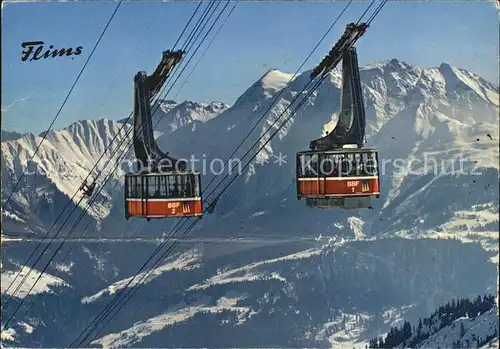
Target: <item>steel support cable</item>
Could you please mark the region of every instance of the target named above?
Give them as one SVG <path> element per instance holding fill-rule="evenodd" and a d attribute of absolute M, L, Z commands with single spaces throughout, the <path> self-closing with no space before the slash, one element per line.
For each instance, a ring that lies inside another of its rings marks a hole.
<path fill-rule="evenodd" d="M 132 116 L 131 112 L 116 134 L 112 139 L 104 151 L 99 158 L 96 163 L 87 176 L 84 180 L 84 182 L 89 178 L 91 174 L 103 157 L 105 153 L 113 143 L 118 136 L 122 134 L 122 130 L 126 125 L 128 120 Z M 66 209 L 73 201 L 74 197 L 79 193 L 79 189 L 66 204 L 61 213 L 56 219 L 54 223 L 49 230 L 42 239 L 41 241 L 47 238 L 48 235 L 58 220 L 59 220 Z M 200 1 L 197 7 L 174 45 L 175 46 L 180 40 L 182 36 L 194 17 L 200 6 L 201 2 Z M 38 245 L 30 255 L 27 260 L 23 265 L 26 266 L 34 254 L 37 250 L 39 246 Z M 123 142 L 124 138 L 122 138 L 120 144 L 115 148 L 110 156 L 112 158 Z M 20 270 L 14 279 L 5 292 L 9 291 L 11 286 L 17 279 L 20 273 Z M 129 132 L 125 134 L 127 138 L 131 131 L 130 129 Z M 107 163 L 103 166 L 106 167 Z M 23 285 L 21 283 L 19 286 Z"/>
<path fill-rule="evenodd" d="M 299 105 L 294 111 L 287 119 L 287 121 L 289 120 L 298 109 L 305 101 L 314 90 L 322 82 L 326 76 L 321 79 L 321 80 L 310 92 Z M 273 135 L 271 137 L 261 148 L 265 146 L 277 133 L 286 122 L 284 124 L 279 127 L 277 131 L 275 131 Z M 220 196 L 229 186 L 237 177 L 235 177 L 224 189 L 219 195 Z M 245 165 L 245 168 L 249 165 L 251 160 Z M 382 4 L 379 9 L 379 11 L 380 11 L 383 4 Z M 254 158 L 258 153 L 258 152 L 252 157 Z M 291 105 L 293 102 L 290 104 Z"/>
<path fill-rule="evenodd" d="M 45 131 L 41 141 L 35 150 L 26 167 L 23 171 L 14 188 L 11 192 L 4 204 L 1 210 L 4 210 L 8 202 L 12 196 L 24 175 L 26 170 L 41 146 L 46 136 L 52 127 L 66 103 L 74 88 L 79 80 L 97 47 L 105 33 L 120 6 L 122 2 L 121 0 L 116 7 L 110 18 L 97 41 L 94 47 L 77 77 L 59 110 L 55 117 L 52 121 L 47 131 Z M 12 285 L 18 277 L 20 273 L 23 268 L 21 269 L 12 282 L 5 291 L 6 295 Z M 58 218 L 62 215 L 69 204 L 72 200 L 69 200 L 67 205 L 63 208 L 63 210 Z M 34 251 L 28 258 L 24 265 L 25 267 L 33 255 Z M 18 157 L 20 153 L 18 153 Z M 45 237 L 48 235 L 47 233 Z"/>
<path fill-rule="evenodd" d="M 316 88 L 320 85 L 327 75 L 326 75 L 320 79 L 315 85 L 298 106 L 294 110 L 284 123 L 276 130 L 266 142 L 247 163 L 244 168 L 246 168 L 250 163 L 252 159 L 256 157 L 256 156 L 269 142 L 280 130 L 286 123 L 295 113 L 305 102 Z M 198 220 L 195 220 L 191 225 L 182 235 L 183 236 L 187 235 L 188 232 L 194 227 Z M 237 177 L 234 177 L 232 181 L 227 185 L 219 196 L 222 194 Z M 171 247 L 175 247 L 179 241 L 177 240 Z M 139 288 L 133 288 L 134 294 Z M 166 251 L 167 255 L 171 249 Z M 289 106 L 293 105 L 293 100 L 292 102 Z M 109 323 L 109 319 L 105 324 Z M 308 86 L 311 80 L 306 86 Z M 122 302 L 122 307 L 124 304 Z M 147 277 L 146 275 L 143 277 Z M 130 299 L 131 295 L 130 297 L 127 299 Z M 117 311 L 115 314 L 116 315 Z"/>
<path fill-rule="evenodd" d="M 36 284 L 40 279 L 45 271 L 48 267 L 50 263 L 65 242 L 65 240 L 69 237 L 83 217 L 84 213 L 87 211 L 90 206 L 90 202 L 85 209 L 81 214 L 79 218 L 75 223 L 71 229 L 70 233 L 67 235 L 63 242 L 61 242 L 59 246 L 56 250 L 51 258 L 35 282 L 26 296 L 9 319 L 6 325 L 4 326 L 7 326 L 24 301 Z M 75 207 L 71 213 L 78 207 L 80 203 L 83 198 L 82 198 L 79 203 Z M 109 178 L 105 181 L 107 182 L 111 177 L 113 173 L 111 173 Z M 99 191 L 103 189 L 105 184 L 104 182 L 104 184 Z M 63 225 L 68 221 L 69 217 L 68 218 L 63 224 Z M 48 248 L 50 244 L 48 245 L 47 245 L 45 250 Z M 94 201 L 97 196 L 97 194 L 94 197 Z M 57 237 L 58 233 L 56 235 L 52 240 L 56 237 Z M 41 254 L 43 255 L 45 251 Z"/>
<path fill-rule="evenodd" d="M 123 129 L 132 115 L 131 112 L 118 131 L 112 139 L 93 167 L 89 172 L 88 176 L 84 179 L 84 183 L 90 176 L 109 148 L 113 143 L 117 137 L 117 136 L 121 135 Z M 41 242 L 43 242 L 48 236 L 48 235 L 57 222 L 62 216 L 68 206 L 72 203 L 74 198 L 79 192 L 79 190 L 74 193 L 74 194 L 69 200 L 49 230 L 42 239 Z M 185 31 L 188 27 L 194 17 L 200 6 L 201 2 L 200 1 L 197 7 L 174 45 L 174 48 L 180 40 Z M 22 267 L 16 275 L 14 279 L 8 287 L 5 292 L 8 296 L 8 292 L 19 276 L 23 268 Z M 38 250 L 39 244 L 31 253 L 28 258 L 25 262 L 23 266 L 27 266 L 34 254 Z M 113 154 L 119 149 L 120 145 L 111 153 L 110 157 L 114 156 Z M 5 306 L 6 308 L 13 297 L 10 297 Z M 13 293 L 17 293 L 22 285 L 22 283 L 20 283 L 17 290 Z M 129 132 L 124 136 L 127 137 L 131 133 Z M 139 42 L 136 47 L 137 48 L 140 42 Z M 106 167 L 107 165 L 103 166 Z"/>
<path fill-rule="evenodd" d="M 372 14 L 369 18 L 368 20 L 368 24 L 370 24 L 379 13 L 387 2 L 389 0 L 382 0 L 381 3 Z"/>
<path fill-rule="evenodd" d="M 212 25 L 208 32 L 207 32 L 202 40 L 202 42 L 200 43 L 195 51 L 195 53 L 200 48 L 202 43 L 205 39 L 209 33 L 213 28 L 215 24 L 224 11 L 227 6 L 230 2 L 228 0 L 225 6 L 221 12 L 220 11 L 219 15 Z M 118 298 L 123 290 L 120 290 L 113 301 L 105 308 L 107 308 Z M 144 266 L 143 264 L 143 266 L 138 273 L 146 266 L 149 261 L 149 259 Z M 132 283 L 135 278 L 134 276 L 129 282 L 129 284 Z M 102 314 L 104 312 L 101 312 L 101 316 Z M 194 57 L 194 53 L 193 56 L 191 57 Z M 160 120 L 158 121 L 161 121 L 161 117 Z M 80 334 L 79 339 L 81 336 Z M 189 64 L 189 63 L 190 62 L 186 63 Z M 184 66 L 187 67 L 187 66 L 188 65 Z M 161 248 L 161 246 L 158 247 Z M 75 342 L 71 343 L 74 344 L 74 343 Z"/>
<path fill-rule="evenodd" d="M 67 208 L 74 198 L 79 191 L 78 190 L 68 202 L 61 213 L 56 219 L 56 220 L 52 226 L 46 234 L 45 233 L 44 239 L 47 237 L 51 230 Z M 125 121 L 122 125 L 122 126 L 118 132 L 114 137 L 108 146 L 109 149 L 109 147 L 119 134 L 120 135 L 121 135 L 121 131 L 126 124 L 126 122 Z M 6 293 L 15 282 L 17 278 L 20 274 L 22 270 L 22 267 L 21 269 L 16 276 L 12 282 L 9 286 L 6 291 Z M 94 167 L 89 174 L 86 179 L 89 177 L 94 168 L 95 168 L 102 158 L 104 156 L 105 152 L 104 152 L 99 159 Z M 34 253 L 38 248 L 38 245 L 29 257 L 27 261 L 26 260 L 25 266 L 29 261 Z M 18 288 L 14 294 L 10 299 L 11 300 L 13 299 L 16 292 L 19 291 L 20 287 L 22 286 L 23 282 L 21 282 L 18 286 Z M 200 3 L 185 28 L 188 26 L 195 14 L 198 9 L 201 2 Z M 41 258 L 48 247 L 49 247 L 50 243 L 49 244 L 39 257 L 37 261 L 34 263 L 36 264 L 40 258 Z M 120 143 L 121 143 L 125 140 L 128 135 L 127 133 L 122 139 Z M 31 269 L 26 276 L 25 275 L 24 282 L 26 279 L 29 275 L 31 271 Z M 81 199 L 77 205 L 70 214 L 76 209 L 81 201 Z M 121 145 L 121 144 L 116 148 L 115 147 L 115 151 L 118 150 Z M 57 238 L 57 233 L 52 239 L 51 242 L 56 236 Z M 129 119 L 132 114 L 132 112 L 129 116 Z M 38 244 L 40 245 L 43 240 L 42 238 L 42 241 Z M 41 277 L 43 273 L 39 276 L 39 278 Z M 184 32 L 186 30 L 183 30 L 183 34 Z M 111 159 L 108 159 L 108 163 L 109 161 Z M 178 38 L 177 43 L 179 40 Z M 103 166 L 106 167 L 107 165 Z M 6 302 L 9 303 L 11 302 Z M 7 303 L 6 306 L 8 305 Z"/>
<path fill-rule="evenodd" d="M 281 97 L 285 91 L 293 81 L 296 76 L 329 33 L 335 25 L 351 4 L 353 0 L 350 0 L 348 3 L 332 23 L 323 36 L 295 72 L 292 77 L 282 89 L 262 115 L 253 126 L 247 134 L 224 163 L 223 168 L 225 168 L 227 164 L 240 148 L 243 144 L 250 136 L 263 119 L 272 109 Z M 205 188 L 205 191 L 209 187 L 216 177 L 214 175 Z M 260 140 L 266 133 L 265 131 L 258 140 Z M 278 120 L 281 116 L 277 118 Z"/>
<path fill-rule="evenodd" d="M 4 210 L 7 204 L 17 188 L 25 173 L 27 168 L 31 164 L 33 159 L 37 153 L 45 139 L 67 102 L 75 87 L 86 68 L 90 60 L 104 35 L 115 16 L 122 3 L 122 0 L 120 0 L 117 5 L 103 30 L 102 31 L 92 50 L 76 78 L 59 109 L 55 116 L 51 122 L 48 129 L 45 132 L 44 130 L 42 139 L 36 148 L 33 154 L 30 158 L 26 167 L 21 174 L 16 184 L 8 197 L 2 207 L 2 210 Z M 20 154 L 19 152 L 13 162 L 14 162 L 19 158 Z"/>
<path fill-rule="evenodd" d="M 198 66 L 199 64 L 211 45 L 222 29 L 231 15 L 239 1 L 240 0 L 236 0 L 236 1 L 230 11 L 217 31 L 210 41 L 205 49 L 186 78 L 173 98 L 175 100 L 182 89 Z"/>
<path fill-rule="evenodd" d="M 198 39 L 201 33 L 206 26 L 207 23 L 210 19 L 214 12 L 210 15 L 209 19 L 203 24 L 210 11 L 215 4 L 219 5 L 216 0 L 211 0 L 207 6 L 194 26 L 186 41 L 182 47 L 181 46 L 181 51 L 187 52 L 194 46 L 194 42 Z M 158 102 L 163 98 L 165 98 L 167 94 L 165 93 L 161 99 L 160 96 L 165 90 L 169 83 L 168 79 L 157 94 L 156 102 Z M 180 65 L 180 61 L 172 70 L 170 76 L 174 76 L 177 72 Z M 155 110 L 150 114 L 153 115 L 160 106 L 158 105 Z M 181 61 L 183 61 L 185 57 L 181 57 Z M 143 125 L 141 123 L 141 130 Z M 197 32 L 201 29 L 201 32 Z M 202 23 L 203 27 L 201 28 Z"/>
<path fill-rule="evenodd" d="M 210 46 L 219 33 L 230 16 L 235 8 L 239 0 L 237 0 L 228 15 L 225 19 L 221 26 L 212 39 L 209 43 L 202 55 L 203 58 L 203 56 L 207 51 Z M 76 242 L 73 242 L 73 243 L 66 253 L 64 257 L 60 260 L 62 261 L 66 260 L 70 252 L 75 245 Z M 89 226 L 91 222 L 90 219 L 89 221 L 83 230 L 80 234 L 79 238 L 81 238 Z M 114 191 L 115 188 L 118 182 L 117 181 L 111 191 Z M 118 166 L 114 166 L 116 167 L 110 172 L 115 172 Z M 190 77 L 195 69 L 193 69 L 189 75 L 188 78 Z M 183 86 L 189 80 L 187 79 L 183 82 Z M 195 68 L 201 60 L 201 57 L 196 64 Z M 130 145 L 126 152 L 130 151 L 131 146 Z M 158 122 L 155 126 L 154 129 L 160 123 Z M 160 120 L 158 121 L 161 121 L 161 117 Z"/>
<path fill-rule="evenodd" d="M 211 30 L 213 27 L 213 26 L 212 24 L 212 28 L 209 29 L 210 32 Z M 220 16 L 222 13 L 222 11 L 219 15 L 219 18 Z M 208 31 L 207 33 L 205 36 L 206 38 L 206 35 L 208 35 Z M 203 42 L 205 38 L 202 40 Z M 199 46 L 201 46 L 201 42 L 200 45 Z M 196 48 L 198 49 L 200 47 Z M 229 1 L 228 2 L 229 4 Z M 226 6 L 227 8 L 227 5 Z M 215 22 L 214 23 L 215 25 Z"/>
<path fill-rule="evenodd" d="M 290 103 L 285 109 L 274 121 L 267 129 L 254 143 L 243 156 L 242 159 L 246 157 L 251 151 L 262 139 L 288 110 L 298 98 L 308 87 L 314 80 L 314 78 L 307 83 L 297 95 Z M 321 83 L 325 79 L 327 75 L 325 75 L 306 96 L 295 110 L 286 118 L 284 122 L 271 136 L 264 144 L 264 146 L 268 144 L 271 139 L 275 136 L 294 114 L 306 100 L 310 95 Z M 218 185 L 208 194 L 206 198 L 208 198 L 222 183 L 225 179 L 229 177 L 229 174 L 226 174 L 222 180 L 220 180 Z M 366 14 L 373 4 L 374 4 L 375 0 L 372 0 L 371 4 L 368 7 L 363 13 L 358 20 L 357 23 L 359 23 Z M 249 165 L 251 160 L 256 157 L 259 152 L 264 148 L 262 146 L 243 168 L 244 169 Z M 215 202 L 230 185 L 229 183 L 216 197 L 212 202 Z M 381 9 L 384 5 L 387 0 L 383 0 L 385 1 L 377 8 L 376 13 L 380 12 Z M 354 41 L 348 48 L 352 47 L 354 43 L 360 36 L 359 33 Z M 369 25 L 375 16 L 371 15 L 369 19 L 371 20 L 367 24 Z M 240 175 L 237 175 L 229 182 L 233 184 L 234 180 Z"/>
<path fill-rule="evenodd" d="M 165 259 L 168 254 L 179 242 L 179 240 L 177 240 L 174 244 L 170 246 L 170 248 L 165 251 L 162 256 L 158 259 L 154 266 L 147 272 L 143 275 L 142 279 L 148 277 L 149 272 Z M 134 289 L 130 291 L 127 299 L 121 304 L 120 309 L 119 307 L 113 316 L 109 319 L 108 320 L 103 327 L 105 327 L 108 322 L 116 315 L 123 306 L 135 293 L 140 288 L 142 284 L 141 283 L 141 279 L 140 281 L 138 281 L 139 285 L 138 287 L 134 287 Z M 191 225 L 182 236 L 185 236 L 195 225 L 197 221 L 194 221 Z M 156 250 L 151 256 L 145 264 L 146 265 L 154 256 L 161 246 L 158 246 Z M 300 96 L 300 92 L 299 95 L 295 98 L 296 99 L 289 104 L 292 105 L 295 100 Z M 186 219 L 181 226 L 180 229 L 187 221 Z M 311 81 L 304 87 L 303 91 L 308 85 L 309 85 Z M 319 86 L 320 82 L 318 82 L 315 88 Z M 249 164 L 251 160 L 250 160 L 245 167 L 246 168 Z M 302 103 L 296 109 L 300 108 L 300 106 L 304 103 Z M 271 138 L 275 136 L 276 133 L 271 136 Z M 175 226 L 173 229 L 175 235 Z M 165 240 L 162 244 L 166 243 L 166 241 Z M 309 95 L 305 97 L 307 99 Z M 258 153 L 253 156 L 255 157 Z M 84 339 L 80 344 L 83 343 Z M 124 288 L 125 290 L 128 286 Z M 130 284 L 133 281 L 131 280 Z M 268 140 L 267 144 L 270 140 Z M 309 92 L 312 93 L 312 92 L 313 91 Z M 296 111 L 292 112 L 295 113 L 295 112 Z M 140 272 L 141 271 L 137 272 L 140 273 Z M 130 293 L 130 292 L 132 292 L 134 293 Z M 268 132 L 267 130 L 266 133 Z"/>
<path fill-rule="evenodd" d="M 181 75 L 187 67 L 188 65 L 194 57 L 196 53 L 199 49 L 218 20 L 229 4 L 231 0 L 227 0 L 226 4 L 223 8 L 219 13 L 217 17 L 209 29 L 205 34 L 200 42 L 196 48 L 193 54 L 189 59 L 177 77 L 172 83 L 170 87 L 167 91 L 165 95 L 169 95 L 168 94 L 173 88 L 175 84 L 179 79 Z M 157 126 L 163 117 L 163 115 L 162 115 L 159 120 L 155 127 Z M 212 14 L 216 11 L 214 9 L 214 11 Z M 220 2 L 217 3 L 220 4 Z"/>
<path fill-rule="evenodd" d="M 37 283 L 59 251 L 66 242 L 69 237 L 73 233 L 77 226 L 83 218 L 86 210 L 88 210 L 90 206 L 98 196 L 97 192 L 88 202 L 87 206 L 78 218 L 70 229 L 68 234 L 63 239 L 59 244 L 52 256 L 45 266 L 41 273 L 28 293 L 29 294 L 36 283 Z M 115 172 L 119 163 L 118 161 L 115 168 L 105 180 L 98 191 L 100 192 L 106 186 L 108 182 L 113 176 L 114 170 Z M 22 316 L 20 316 L 19 321 L 21 321 L 27 314 L 31 308 L 35 301 L 31 301 L 24 312 Z M 69 255 L 70 252 L 77 242 L 75 240 L 71 245 L 64 257 L 61 260 L 63 263 Z M 91 222 L 90 219 L 85 229 L 90 225 Z M 79 237 L 83 236 L 84 229 Z M 10 317 L 7 324 L 11 321 Z"/>
<path fill-rule="evenodd" d="M 121 160 L 122 161 L 123 161 L 128 152 L 131 148 L 132 144 L 130 144 L 127 150 L 123 152 L 120 156 L 123 156 Z M 108 178 L 98 191 L 97 193 L 98 193 L 103 189 L 106 184 L 111 178 L 111 176 L 108 177 Z M 66 254 L 60 261 L 64 261 L 68 255 L 75 243 L 73 243 L 69 250 Z M 110 172 L 111 175 L 117 170 L 119 163 L 118 161 L 114 169 L 113 168 Z M 88 227 L 90 223 L 90 220 L 89 222 L 80 234 L 80 238 L 82 236 Z M 83 214 L 81 214 L 79 218 L 79 221 L 75 224 L 78 224 L 81 220 L 82 217 L 83 219 Z M 91 199 L 92 203 L 96 198 L 96 196 L 93 196 L 93 199 Z M 115 186 L 115 188 L 117 183 L 116 181 Z M 86 210 L 89 208 L 85 209 Z"/>
<path fill-rule="evenodd" d="M 246 164 L 243 169 L 245 169 L 257 155 L 276 135 L 281 129 L 288 121 L 308 99 L 313 92 L 320 86 L 322 82 L 326 79 L 327 75 L 324 75 L 320 80 L 315 83 L 313 87 L 302 100 L 295 108 L 290 114 L 290 115 L 281 125 L 259 149 Z M 194 221 L 186 230 L 181 236 L 179 240 L 178 238 L 163 254 L 157 261 L 154 268 L 161 263 L 167 256 L 168 258 L 168 253 L 174 249 L 183 237 L 185 237 L 194 227 L 199 220 L 199 219 Z M 143 285 L 140 280 L 138 283 L 139 285 L 130 290 L 129 293 L 128 298 L 122 303 L 120 307 L 105 324 L 104 328 L 119 311 L 125 304 L 139 289 Z M 219 195 L 222 195 L 238 176 L 236 176 L 228 183 Z M 293 104 L 296 99 L 289 104 L 289 108 Z M 143 279 L 148 277 L 148 273 L 143 276 Z M 313 81 L 311 79 L 304 89 Z M 382 5 L 378 12 L 384 6 Z M 301 93 L 297 94 L 300 96 Z M 95 336 L 93 339 L 97 338 Z"/>
<path fill-rule="evenodd" d="M 104 329 L 116 316 L 119 312 L 125 305 L 135 294 L 144 284 L 144 280 L 150 276 L 150 272 L 153 270 L 168 257 L 168 255 L 177 245 L 187 234 L 196 225 L 200 218 L 196 218 L 181 236 L 169 246 L 163 254 L 158 259 L 153 266 L 148 272 L 144 273 L 143 277 L 128 291 L 123 302 L 119 303 L 117 307 L 110 312 L 111 315 L 106 319 L 101 329 L 96 332 L 89 342 L 90 343 L 95 340 Z M 181 226 L 185 224 L 186 220 Z M 80 343 L 83 344 L 84 340 Z"/>
<path fill-rule="evenodd" d="M 356 25 L 360 25 L 358 24 L 360 23 L 362 19 L 373 5 L 374 5 L 375 1 L 376 0 L 372 0 L 370 4 L 365 10 L 359 18 L 357 22 L 356 21 Z"/>
<path fill-rule="evenodd" d="M 339 20 L 337 19 L 341 17 L 339 16 L 334 23 L 327 32 L 321 40 L 316 47 L 319 46 L 319 45 L 324 38 L 328 33 L 336 22 L 337 21 Z M 152 255 L 145 264 L 146 266 L 148 262 L 153 258 L 155 253 L 152 254 Z M 299 94 L 294 100 L 294 101 L 293 101 L 289 104 L 292 105 L 295 100 L 300 96 L 300 92 Z M 191 230 L 193 226 L 197 223 L 195 223 L 189 228 L 187 229 L 190 230 Z M 157 264 L 162 261 L 162 258 L 160 258 L 157 262 Z M 311 81 L 303 88 L 303 90 L 309 85 Z M 344 13 L 347 8 L 347 7 L 341 12 Z M 142 278 L 147 277 L 147 273 L 143 276 L 144 277 Z M 312 54 L 316 48 L 315 47 L 312 53 L 308 56 L 312 55 Z M 277 120 L 282 116 L 280 115 L 281 116 L 277 118 Z M 171 250 L 170 248 L 166 253 Z M 118 310 L 115 314 L 120 310 L 118 308 Z M 182 224 L 183 225 L 184 225 L 186 221 Z M 273 136 L 277 133 L 275 133 L 272 137 L 275 137 Z M 244 167 L 248 166 L 249 162 L 248 164 Z M 128 286 L 124 288 L 125 290 Z M 319 86 L 319 83 L 316 85 Z M 172 229 L 175 230 L 175 227 Z M 307 60 L 309 57 L 305 60 L 307 61 Z M 165 252 L 164 255 L 162 256 L 165 256 Z M 130 284 L 132 281 L 131 279 Z M 348 6 L 350 4 L 349 2 Z M 308 97 L 309 96 L 305 97 L 308 98 Z M 268 143 L 267 141 L 266 145 Z M 177 244 L 173 245 L 176 246 L 176 245 Z M 140 272 L 141 271 L 137 272 L 140 273 Z M 130 298 L 131 297 L 127 298 L 130 299 Z M 83 342 L 85 340 L 84 338 Z M 268 132 L 267 130 L 266 133 Z M 257 154 L 254 156 L 255 157 Z M 185 235 L 184 233 L 183 236 Z M 158 252 L 158 247 L 157 250 Z M 270 141 L 269 139 L 268 141 Z M 195 222 L 197 222 L 196 220 Z M 81 341 L 80 343 L 82 343 Z M 304 63 L 305 65 L 305 62 Z M 300 71 L 300 68 L 299 69 Z M 87 336 L 88 338 L 88 335 Z"/>

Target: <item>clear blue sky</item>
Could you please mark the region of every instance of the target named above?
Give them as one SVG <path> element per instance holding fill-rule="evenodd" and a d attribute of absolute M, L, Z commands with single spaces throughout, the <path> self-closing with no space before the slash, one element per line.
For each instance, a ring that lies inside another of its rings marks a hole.
<path fill-rule="evenodd" d="M 2 10 L 2 129 L 24 132 L 40 132 L 48 127 L 116 5 L 110 2 L 41 3 L 10 3 Z M 344 6 L 345 2 L 251 2 L 241 1 L 200 64 L 178 96 L 177 100 L 220 101 L 230 104 L 267 70 L 273 68 L 293 74 Z M 473 71 L 495 84 L 498 80 L 498 57 L 499 47 L 498 12 L 492 2 L 395 2 L 389 1 L 357 46 L 361 64 L 396 58 L 411 64 L 426 67 L 436 66 L 444 62 Z M 197 5 L 195 2 L 142 2 L 124 2 L 119 10 L 55 125 L 56 130 L 76 120 L 105 118 L 118 119 L 128 116 L 132 108 L 133 76 L 139 70 L 151 71 L 159 61 L 162 50 L 171 48 Z M 21 62 L 21 42 L 40 40 L 57 48 L 83 46 L 83 54 L 72 59 L 67 57 L 27 62 Z M 307 63 L 305 69 L 312 69 L 331 48 L 349 22 L 356 21 L 369 3 L 363 1 L 353 3 L 342 19 Z M 188 68 L 168 97 L 173 98 L 191 67 Z"/>

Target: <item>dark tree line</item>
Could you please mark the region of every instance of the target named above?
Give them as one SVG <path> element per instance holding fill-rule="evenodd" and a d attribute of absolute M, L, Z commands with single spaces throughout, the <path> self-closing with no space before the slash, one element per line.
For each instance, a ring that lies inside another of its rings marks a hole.
<path fill-rule="evenodd" d="M 413 348 L 419 343 L 427 339 L 431 335 L 437 332 L 443 328 L 450 325 L 456 320 L 462 317 L 474 318 L 485 313 L 493 308 L 495 304 L 495 295 L 478 296 L 475 300 L 465 298 L 463 299 L 453 300 L 438 308 L 433 314 L 426 318 L 420 319 L 418 325 L 414 327 L 407 321 L 400 327 L 391 327 L 388 334 L 384 337 L 373 338 L 369 343 L 369 348 L 392 348 L 402 344 L 407 347 Z M 486 343 L 496 336 L 496 334 L 483 338 L 475 339 L 479 343 Z M 459 338 L 453 342 L 453 348 L 461 348 L 461 343 Z M 465 335 L 466 331 L 462 322 L 460 332 L 461 339 Z"/>

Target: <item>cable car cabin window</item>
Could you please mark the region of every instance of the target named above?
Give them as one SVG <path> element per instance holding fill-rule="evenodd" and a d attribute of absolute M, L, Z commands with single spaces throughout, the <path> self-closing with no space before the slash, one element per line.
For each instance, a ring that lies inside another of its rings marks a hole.
<path fill-rule="evenodd" d="M 124 177 L 126 178 L 126 182 L 125 184 L 127 189 L 126 196 L 127 197 L 134 197 L 133 192 L 133 188 L 132 177 Z"/>
<path fill-rule="evenodd" d="M 304 165 L 305 161 L 308 156 L 306 155 L 297 155 L 296 164 L 298 177 L 304 177 L 305 175 L 304 170 L 305 172 Z"/>
<path fill-rule="evenodd" d="M 142 189 L 141 186 L 141 179 L 135 176 L 133 177 L 131 177 L 133 188 L 131 196 L 135 198 L 141 198 Z"/>
<path fill-rule="evenodd" d="M 340 176 L 343 177 L 372 176 L 378 175 L 378 171 L 376 157 L 376 153 L 350 153 L 346 154 L 340 154 L 339 158 L 340 164 Z"/>
<path fill-rule="evenodd" d="M 364 174 L 366 176 L 378 176 L 378 171 L 377 154 L 374 152 L 370 153 L 362 153 L 362 158 Z"/>
<path fill-rule="evenodd" d="M 320 176 L 325 177 L 336 177 L 338 176 L 339 164 L 339 156 L 336 154 L 330 154 L 326 153 L 328 154 L 322 154 L 321 156 L 321 160 L 319 166 L 319 170 Z"/>
<path fill-rule="evenodd" d="M 193 175 L 189 175 L 184 178 L 185 180 L 184 188 L 183 192 L 183 196 L 186 197 L 193 197 L 194 195 L 193 191 L 193 187 L 192 183 L 195 177 Z"/>
<path fill-rule="evenodd" d="M 179 176 L 179 191 L 180 191 L 179 195 L 182 197 L 186 197 L 186 182 L 189 177 L 190 176 Z"/>
<path fill-rule="evenodd" d="M 173 197 L 175 177 L 170 175 L 170 176 L 167 177 L 167 196 L 168 198 L 172 198 Z"/>
<path fill-rule="evenodd" d="M 146 176 L 147 183 L 147 187 L 148 191 L 147 192 L 148 198 L 160 198 L 160 194 L 158 186 L 158 178 L 154 176 L 148 176 L 147 178 Z"/>
<path fill-rule="evenodd" d="M 137 177 L 133 176 L 128 176 L 127 178 L 126 176 L 127 193 L 127 197 L 131 198 L 135 198 L 140 197 L 140 190 L 138 190 L 137 181 Z"/>
<path fill-rule="evenodd" d="M 199 180 L 199 176 L 195 175 L 194 175 L 191 177 L 193 181 L 193 186 L 191 190 L 193 191 L 193 196 L 196 197 L 200 197 L 201 195 L 200 185 Z"/>
<path fill-rule="evenodd" d="M 354 159 L 352 160 L 354 161 L 353 166 L 353 172 L 354 170 L 356 176 L 367 176 L 365 169 L 364 160 L 363 162 L 362 155 L 364 155 L 360 153 L 357 153 L 353 154 Z"/>
<path fill-rule="evenodd" d="M 299 177 L 317 177 L 319 174 L 319 167 L 320 163 L 318 154 L 305 154 L 299 156 L 298 161 L 298 169 Z"/>
<path fill-rule="evenodd" d="M 181 193 L 183 188 L 182 181 L 182 177 L 184 176 L 174 175 L 170 175 L 166 176 L 166 197 L 171 198 L 178 198 L 182 197 Z"/>
<path fill-rule="evenodd" d="M 167 193 L 166 178 L 163 176 L 159 177 L 158 176 L 159 181 L 160 191 L 160 195 L 162 198 L 166 197 Z"/>
<path fill-rule="evenodd" d="M 135 193 L 137 198 L 144 198 L 144 177 L 135 177 Z"/>

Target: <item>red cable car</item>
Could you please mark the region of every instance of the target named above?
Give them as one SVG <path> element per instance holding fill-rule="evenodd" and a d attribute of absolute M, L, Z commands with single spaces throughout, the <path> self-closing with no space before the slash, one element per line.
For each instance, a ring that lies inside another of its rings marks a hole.
<path fill-rule="evenodd" d="M 134 80 L 135 84 L 133 135 L 133 142 L 136 159 L 139 166 L 136 173 L 126 173 L 125 178 L 125 218 L 135 217 L 149 220 L 153 218 L 160 219 L 164 218 L 202 216 L 202 205 L 201 182 L 199 173 L 187 171 L 185 161 L 172 158 L 167 153 L 163 153 L 157 144 L 154 137 L 151 115 L 151 102 L 161 88 L 174 66 L 179 62 L 183 55 L 184 51 L 165 51 L 161 61 L 154 73 L 150 77 L 144 72 L 137 73 Z"/>
<path fill-rule="evenodd" d="M 200 185 L 200 174 L 193 172 L 178 173 L 173 172 L 166 174 L 149 173 L 147 174 L 138 174 L 128 173 L 125 177 L 126 184 L 125 189 L 126 200 L 125 205 L 126 218 L 133 216 L 137 217 L 150 218 L 184 217 L 189 216 L 202 216 L 202 203 Z"/>
<path fill-rule="evenodd" d="M 305 151 L 297 154 L 297 198 L 306 198 L 306 204 L 311 207 L 327 208 L 332 207 L 340 207 L 346 209 L 362 209 L 371 207 L 371 198 L 374 196 L 378 198 L 380 194 L 378 162 L 378 155 L 375 149 L 342 148 L 337 150 L 323 151 Z"/>
<path fill-rule="evenodd" d="M 312 79 L 321 74 L 323 77 L 330 71 L 342 60 L 343 68 L 341 95 L 341 108 L 338 122 L 331 133 L 310 143 L 310 150 L 297 153 L 296 184 L 298 199 L 305 198 L 308 207 L 328 208 L 361 209 L 372 208 L 372 197 L 379 198 L 380 194 L 378 155 L 375 149 L 363 148 L 365 133 L 365 114 L 359 70 L 356 50 L 353 45 L 356 39 L 363 34 L 366 29 L 366 24 L 357 25 L 353 23 L 348 25 L 344 34 L 325 59 L 311 73 Z M 347 145 L 358 146 L 349 148 L 343 147 Z"/>

